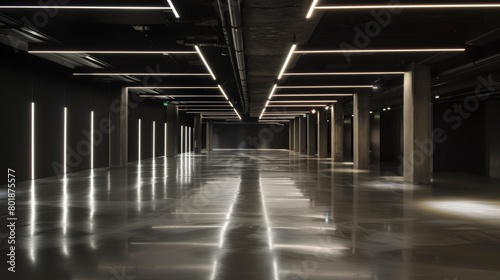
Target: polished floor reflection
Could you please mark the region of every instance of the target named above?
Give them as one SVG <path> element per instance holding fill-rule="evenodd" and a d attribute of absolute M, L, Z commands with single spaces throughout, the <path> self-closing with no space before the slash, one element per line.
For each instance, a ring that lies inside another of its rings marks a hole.
<path fill-rule="evenodd" d="M 437 174 L 433 186 L 413 186 L 402 183 L 401 177 L 391 175 L 391 168 L 375 168 L 371 171 L 357 171 L 348 163 L 335 163 L 285 151 L 262 151 L 232 150 L 200 155 L 184 155 L 176 158 L 148 160 L 121 170 L 104 169 L 72 174 L 64 178 L 52 178 L 19 184 L 17 198 L 19 210 L 17 273 L 6 279 L 113 279 L 120 280 L 173 279 L 205 280 L 220 279 L 240 280 L 361 279 L 419 279 L 453 280 L 472 279 L 500 279 L 500 181 L 471 175 Z M 2 252 L 6 252 L 6 242 L 1 242 Z"/>

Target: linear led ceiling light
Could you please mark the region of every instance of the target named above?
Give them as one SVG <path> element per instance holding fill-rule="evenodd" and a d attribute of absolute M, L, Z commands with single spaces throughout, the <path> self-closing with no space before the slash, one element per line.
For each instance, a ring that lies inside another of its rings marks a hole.
<path fill-rule="evenodd" d="M 199 46 L 196 45 L 195 48 L 200 57 L 205 65 L 209 72 L 213 78 L 213 80 L 216 80 L 216 77 L 213 72 L 205 58 L 202 53 L 199 47 Z"/>
<path fill-rule="evenodd" d="M 295 44 L 293 44 L 291 48 L 284 64 L 282 68 L 278 77 L 278 80 L 282 78 L 283 75 L 287 68 L 292 56 L 294 53 L 296 49 L 297 45 Z"/>
<path fill-rule="evenodd" d="M 309 10 L 306 17 L 307 19 L 311 18 L 312 15 L 319 1 L 320 0 L 313 0 L 313 1 Z"/>
<path fill-rule="evenodd" d="M 74 76 L 210 76 L 210 74 L 206 73 L 154 73 L 127 73 L 123 72 L 125 73 L 73 73 Z"/>
<path fill-rule="evenodd" d="M 327 105 L 323 103 L 324 104 L 312 104 L 308 105 L 298 104 L 278 105 L 271 104 L 267 107 L 326 107 Z"/>
<path fill-rule="evenodd" d="M 273 88 L 269 96 L 268 100 L 271 100 L 277 88 L 277 84 L 276 83 L 273 87 Z"/>
<path fill-rule="evenodd" d="M 280 95 L 276 95 L 276 97 L 335 97 L 333 96 L 340 97 L 349 96 L 353 96 L 353 94 L 278 94 Z"/>
<path fill-rule="evenodd" d="M 282 75 L 289 76 L 326 76 L 347 75 L 345 76 L 352 75 L 402 75 L 406 73 L 404 72 L 334 72 L 326 73 L 322 72 L 324 73 L 285 73 Z"/>
<path fill-rule="evenodd" d="M 218 87 L 222 93 L 224 95 L 225 99 L 229 101 L 229 100 L 225 92 L 221 86 L 219 84 Z"/>
<path fill-rule="evenodd" d="M 170 7 L 176 18 L 180 18 L 180 16 L 177 10 L 173 4 L 171 0 L 167 0 Z"/>
<path fill-rule="evenodd" d="M 314 7 L 314 9 L 321 10 L 355 10 L 378 9 L 444 9 L 477 8 L 500 8 L 500 4 L 416 4 L 410 5 L 404 4 L 394 5 L 358 5 L 336 6 L 320 6 Z"/>
<path fill-rule="evenodd" d="M 334 54 L 355 53 L 396 53 L 427 52 L 461 52 L 465 51 L 465 48 L 422 48 L 420 49 L 357 49 L 335 50 L 301 50 L 293 52 L 296 54 Z"/>
<path fill-rule="evenodd" d="M 338 85 L 334 86 L 282 86 L 276 87 L 279 89 L 340 89 L 359 88 L 373 88 L 373 85 Z"/>
<path fill-rule="evenodd" d="M 159 86 L 153 87 L 143 87 L 139 86 L 137 87 L 126 87 L 129 89 L 161 89 L 180 90 L 186 90 L 205 89 L 218 89 L 218 87 L 208 87 L 210 86 L 202 87 L 181 87 L 183 86 L 175 87 L 163 87 Z"/>
<path fill-rule="evenodd" d="M 194 54 L 198 53 L 194 51 L 171 51 L 167 50 L 163 51 L 157 51 L 139 50 L 135 51 L 115 50 L 29 50 L 28 53 L 35 54 L 161 54 L 165 55 L 176 54 Z"/>
<path fill-rule="evenodd" d="M 271 101 L 269 102 L 273 104 L 278 103 L 326 103 L 324 102 L 329 103 L 327 102 L 335 103 L 338 101 L 334 100 L 299 100 L 301 101 L 295 100 L 291 100 L 293 101 L 287 100 L 289 101 Z"/>
<path fill-rule="evenodd" d="M 72 10 L 175 10 L 172 4 L 170 7 L 158 6 L 80 6 L 60 5 L 56 6 L 50 5 L 20 5 L 14 6 L 8 5 L 10 6 L 0 6 L 0 10 L 11 9 L 15 9 L 19 10 L 26 9 L 46 10 L 49 9 Z M 170 1 L 169 2 L 170 5 Z"/>

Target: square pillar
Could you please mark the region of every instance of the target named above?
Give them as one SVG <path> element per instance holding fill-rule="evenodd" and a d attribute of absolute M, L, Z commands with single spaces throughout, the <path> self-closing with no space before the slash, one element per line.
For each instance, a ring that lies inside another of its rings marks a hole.
<path fill-rule="evenodd" d="M 207 150 L 209 151 L 213 151 L 213 121 L 211 120 L 207 120 L 206 138 Z"/>
<path fill-rule="evenodd" d="M 370 169 L 370 137 L 371 139 L 370 130 L 370 94 L 364 91 L 354 94 L 354 102 L 353 106 L 354 116 L 354 128 L 353 126 L 354 134 L 354 155 L 353 153 L 354 161 L 354 169 Z"/>
<path fill-rule="evenodd" d="M 289 149 L 290 151 L 294 151 L 295 150 L 294 145 L 295 136 L 294 131 L 294 127 L 295 121 L 293 120 L 291 120 L 289 124 Z"/>
<path fill-rule="evenodd" d="M 307 119 L 305 118 L 299 118 L 299 152 L 305 154 L 307 153 Z"/>
<path fill-rule="evenodd" d="M 331 146 L 332 160 L 336 162 L 340 162 L 344 161 L 344 103 L 342 100 L 338 100 L 331 108 Z"/>
<path fill-rule="evenodd" d="M 202 119 L 201 114 L 197 114 L 195 115 L 194 124 L 194 152 L 197 154 L 201 154 L 202 150 Z"/>
<path fill-rule="evenodd" d="M 327 116 L 327 112 L 326 108 L 318 111 L 317 116 L 317 132 L 318 130 L 317 137 L 317 150 L 318 158 L 328 158 L 328 129 Z"/>
<path fill-rule="evenodd" d="M 128 89 L 123 86 L 117 100 L 111 104 L 110 113 L 110 123 L 116 128 L 110 132 L 109 138 L 110 145 L 109 149 L 109 166 L 115 168 L 120 168 L 128 166 L 128 134 L 129 100 Z"/>
<path fill-rule="evenodd" d="M 316 155 L 316 149 L 317 139 L 316 135 L 317 131 L 316 124 L 317 119 L 316 114 L 309 113 L 308 115 L 307 113 L 307 154 L 310 155 Z"/>
<path fill-rule="evenodd" d="M 168 139 L 167 144 L 167 157 L 176 157 L 179 153 L 179 131 L 180 133 L 179 124 L 179 114 L 178 110 L 177 105 L 173 105 L 169 104 L 167 107 L 167 135 Z"/>
<path fill-rule="evenodd" d="M 431 131 L 432 127 L 431 108 L 431 75 L 430 66 L 424 65 L 412 64 L 411 68 L 404 76 L 404 116 L 403 120 L 404 126 L 404 152 L 403 173 L 405 182 L 416 184 L 426 184 L 431 183 L 432 175 L 432 167 L 433 140 Z"/>
<path fill-rule="evenodd" d="M 296 117 L 294 121 L 294 148 L 295 152 L 300 152 L 300 117 Z"/>

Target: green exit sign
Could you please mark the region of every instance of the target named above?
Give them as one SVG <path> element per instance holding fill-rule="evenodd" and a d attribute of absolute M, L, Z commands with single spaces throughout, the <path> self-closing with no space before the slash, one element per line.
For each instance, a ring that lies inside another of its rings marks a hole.
<path fill-rule="evenodd" d="M 168 106 L 168 102 L 166 101 L 164 101 L 163 104 L 164 107 L 167 107 Z"/>

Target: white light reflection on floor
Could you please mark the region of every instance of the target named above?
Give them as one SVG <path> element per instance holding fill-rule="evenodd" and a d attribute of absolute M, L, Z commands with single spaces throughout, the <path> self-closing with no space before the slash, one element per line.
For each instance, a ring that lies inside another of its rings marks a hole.
<path fill-rule="evenodd" d="M 89 219 L 90 235 L 89 233 L 90 239 L 90 245 L 92 249 L 96 249 L 95 240 L 94 227 L 94 223 L 95 203 L 95 184 L 94 179 L 95 181 L 94 174 L 94 170 L 91 170 L 90 177 L 90 184 L 89 203 L 89 207 L 90 211 L 89 215 Z"/>
<path fill-rule="evenodd" d="M 496 201 L 482 201 L 460 200 L 445 200 L 443 201 L 427 201 L 421 203 L 421 207 L 425 208 L 460 217 L 465 217 L 482 220 L 486 219 L 495 221 L 499 223 L 498 219 L 500 216 L 500 202 Z"/>
<path fill-rule="evenodd" d="M 67 237 L 68 215 L 68 206 L 69 208 L 68 201 L 68 195 L 67 191 L 68 184 L 68 180 L 66 175 L 64 175 L 63 182 L 63 191 L 62 206 L 63 210 L 62 217 L 61 226 L 63 230 L 62 246 L 64 255 L 68 256 L 69 255 L 67 243 Z"/>
<path fill-rule="evenodd" d="M 30 217 L 30 257 L 33 263 L 37 262 L 36 261 L 35 251 L 36 249 L 36 239 L 35 241 L 36 235 L 35 237 L 36 231 L 36 195 L 35 182 L 36 181 L 32 180 L 31 186 L 31 190 Z"/>

